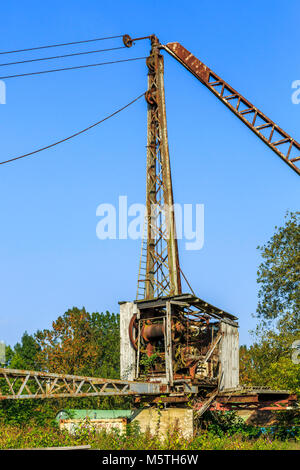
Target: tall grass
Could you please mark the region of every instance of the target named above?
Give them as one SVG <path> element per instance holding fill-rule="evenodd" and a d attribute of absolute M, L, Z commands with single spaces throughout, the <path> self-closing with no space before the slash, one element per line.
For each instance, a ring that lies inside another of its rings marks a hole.
<path fill-rule="evenodd" d="M 256 439 L 250 439 L 238 433 L 231 436 L 219 436 L 214 433 L 207 431 L 201 431 L 193 439 L 186 439 L 176 430 L 169 430 L 165 436 L 159 440 L 158 436 L 151 435 L 150 432 L 141 433 L 136 426 L 129 426 L 124 434 L 114 430 L 109 432 L 103 431 L 97 432 L 89 426 L 83 426 L 78 429 L 75 434 L 71 435 L 66 431 L 62 431 L 55 427 L 21 427 L 1 424 L 0 427 L 0 449 L 11 449 L 66 446 L 89 445 L 94 449 L 111 450 L 285 450 L 300 445 L 299 439 L 298 444 L 272 439 L 267 436 L 263 436 Z"/>

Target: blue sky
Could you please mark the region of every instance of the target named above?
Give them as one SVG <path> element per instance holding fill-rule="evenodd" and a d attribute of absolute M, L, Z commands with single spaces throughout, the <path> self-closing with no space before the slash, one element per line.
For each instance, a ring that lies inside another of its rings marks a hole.
<path fill-rule="evenodd" d="M 1 223 L 0 240 L 0 280 L 1 290 L 0 339 L 14 345 L 26 329 L 30 333 L 50 326 L 52 321 L 69 308 L 85 306 L 88 311 L 118 311 L 118 300 L 130 300 L 135 298 L 140 241 L 128 240 L 99 240 L 96 236 L 96 208 L 101 203 L 117 204 L 119 195 L 128 195 L 128 204 L 145 201 L 146 125 L 146 103 L 142 99 L 126 111 L 86 134 L 39 155 L 1 167 L 0 204 Z M 261 259 L 256 247 L 270 239 L 276 225 L 282 225 L 286 211 L 299 209 L 299 177 L 253 134 L 204 87 L 170 57 L 165 56 L 165 80 L 169 141 L 175 200 L 179 203 L 203 203 L 205 207 L 205 244 L 201 251 L 185 251 L 182 242 L 179 249 L 182 267 L 198 296 L 240 317 L 240 343 L 250 342 L 249 331 L 256 324 L 251 314 L 255 312 L 257 301 L 256 272 Z M 291 104 L 292 82 L 300 78 L 299 42 L 299 1 L 210 2 L 148 1 L 35 1 L 23 2 L 19 0 L 1 5 L 1 51 L 128 33 L 133 37 L 155 33 L 163 44 L 177 40 L 299 141 L 300 105 Z M 104 117 L 146 90 L 146 65 L 142 60 L 132 63 L 7 80 L 7 104 L 0 106 L 0 136 L 1 160 L 25 153 L 69 135 Z M 33 64 L 1 67 L 0 74 L 17 73 L 148 55 L 149 43 L 142 41 L 129 50 Z M 0 57 L 2 63 L 17 57 L 25 59 L 100 48 L 110 46 L 104 42 Z"/>

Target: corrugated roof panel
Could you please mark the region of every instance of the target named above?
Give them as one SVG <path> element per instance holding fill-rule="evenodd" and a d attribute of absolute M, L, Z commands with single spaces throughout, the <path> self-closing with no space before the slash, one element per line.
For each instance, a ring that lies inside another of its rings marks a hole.
<path fill-rule="evenodd" d="M 58 421 L 61 419 L 83 419 L 87 417 L 91 419 L 102 419 L 125 418 L 129 418 L 133 415 L 131 410 L 98 410 L 76 409 L 66 409 L 58 412 L 56 416 L 56 420 Z"/>

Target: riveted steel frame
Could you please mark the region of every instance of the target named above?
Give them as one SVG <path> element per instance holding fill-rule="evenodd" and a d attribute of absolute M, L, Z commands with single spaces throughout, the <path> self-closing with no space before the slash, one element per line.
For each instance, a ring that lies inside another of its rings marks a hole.
<path fill-rule="evenodd" d="M 168 143 L 164 83 L 164 62 L 159 50 L 160 44 L 154 35 L 151 39 L 152 47 L 150 55 L 147 59 L 148 73 L 148 89 L 146 97 L 148 103 L 147 120 L 147 170 L 146 199 L 147 219 L 146 228 L 147 236 L 146 267 L 144 275 L 139 275 L 138 283 L 144 284 L 144 289 L 137 289 L 144 293 L 144 298 L 149 299 L 170 295 L 176 295 L 181 293 L 181 285 L 178 250 L 175 225 L 174 204 Z"/>
<path fill-rule="evenodd" d="M 300 174 L 299 161 L 300 163 L 300 144 L 289 135 L 226 82 L 222 79 L 199 60 L 179 43 L 173 42 L 161 47 L 178 61 L 202 83 L 218 98 L 266 144 L 286 163 L 298 174 Z"/>
<path fill-rule="evenodd" d="M 9 399 L 27 399 L 77 397 L 120 396 L 149 395 L 192 393 L 198 393 L 198 388 L 184 381 L 177 381 L 172 388 L 167 384 L 162 383 L 142 382 L 135 382 L 123 380 L 108 379 L 42 372 L 0 368 L 0 400 Z"/>

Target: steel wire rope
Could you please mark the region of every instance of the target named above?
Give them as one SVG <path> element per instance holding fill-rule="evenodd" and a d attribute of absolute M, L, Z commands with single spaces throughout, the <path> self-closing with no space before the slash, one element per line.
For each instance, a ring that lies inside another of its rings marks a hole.
<path fill-rule="evenodd" d="M 27 73 L 4 76 L 1 76 L 0 79 L 1 80 L 14 78 L 28 76 L 43 74 L 47 73 L 58 72 L 62 71 L 79 69 L 91 67 L 101 66 L 114 64 L 134 61 L 146 59 L 148 57 L 144 56 L 146 57 L 140 57 L 125 59 L 113 61 L 97 63 L 84 65 L 68 67 L 40 71 Z"/>
<path fill-rule="evenodd" d="M 0 162 L 0 165 L 4 164 L 30 156 L 38 153 L 42 151 L 50 148 L 67 141 L 79 135 L 84 133 L 89 130 L 97 126 L 107 120 L 111 118 L 119 113 L 124 110 L 144 96 L 144 93 L 143 93 L 125 105 L 99 121 L 65 138 L 55 142 L 51 144 L 28 153 L 15 157 L 9 159 L 5 161 Z"/>
<path fill-rule="evenodd" d="M 67 54 L 48 57 L 30 59 L 26 60 L 11 62 L 4 63 L 0 64 L 0 67 L 20 64 L 29 63 L 48 60 L 59 59 L 63 58 L 90 54 L 94 53 L 98 53 L 117 50 L 123 49 L 127 49 L 126 46 L 120 46 L 118 47 L 110 48 L 95 50 L 78 52 L 74 53 Z"/>
<path fill-rule="evenodd" d="M 8 51 L 0 51 L 0 55 L 15 53 L 31 51 L 43 49 L 50 48 L 65 46 L 93 42 L 107 40 L 111 39 L 120 38 L 124 36 L 122 35 L 115 35 L 117 36 L 112 36 L 99 38 L 95 38 L 86 40 L 76 41 L 65 43 L 54 44 L 35 47 Z"/>

